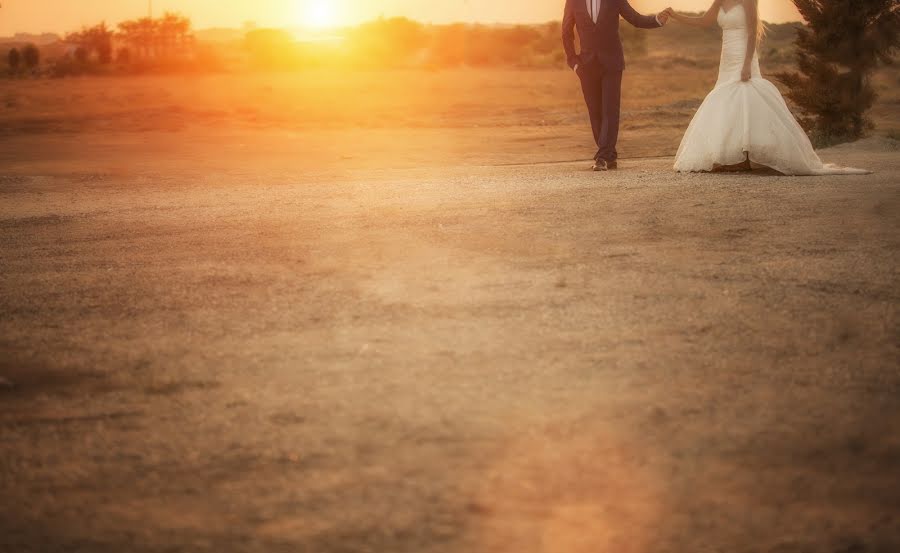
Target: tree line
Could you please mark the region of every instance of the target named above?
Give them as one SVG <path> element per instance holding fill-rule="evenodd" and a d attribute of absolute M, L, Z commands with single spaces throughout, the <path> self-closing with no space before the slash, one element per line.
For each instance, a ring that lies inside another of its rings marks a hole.
<path fill-rule="evenodd" d="M 156 19 L 148 17 L 125 21 L 118 24 L 115 30 L 111 28 L 104 22 L 66 35 L 64 42 L 75 47 L 73 59 L 82 64 L 94 61 L 101 65 L 107 65 L 115 61 L 126 64 L 136 60 L 160 59 L 164 60 L 185 55 L 193 45 L 192 25 L 188 18 L 172 13 L 166 13 L 160 18 Z"/>
<path fill-rule="evenodd" d="M 187 62 L 193 58 L 195 53 L 195 42 L 190 19 L 177 14 L 165 13 L 161 18 L 146 17 L 122 22 L 113 28 L 102 22 L 93 26 L 86 26 L 77 31 L 66 34 L 61 43 L 44 47 L 52 53 L 62 51 L 61 55 L 52 56 L 41 72 L 41 50 L 33 44 L 8 50 L 6 60 L 10 74 L 16 77 L 26 71 L 60 77 L 73 74 L 103 72 L 105 68 L 115 63 L 120 66 L 161 66 Z"/>
<path fill-rule="evenodd" d="M 327 67 L 386 68 L 412 67 L 445 68 L 462 66 L 481 67 L 563 67 L 565 58 L 561 43 L 560 23 L 556 22 L 536 25 L 499 26 L 476 24 L 427 25 L 402 17 L 377 19 L 345 31 L 338 46 L 330 47 L 321 43 L 300 41 L 288 31 L 277 29 L 258 29 L 245 34 L 245 48 L 252 66 L 264 69 L 286 69 L 319 66 Z M 647 33 L 623 25 L 621 32 L 627 54 L 633 57 L 647 54 Z"/>

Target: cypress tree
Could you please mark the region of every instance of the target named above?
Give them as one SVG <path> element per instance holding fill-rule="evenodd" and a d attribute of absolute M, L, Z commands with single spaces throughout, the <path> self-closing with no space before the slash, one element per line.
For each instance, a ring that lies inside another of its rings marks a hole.
<path fill-rule="evenodd" d="M 775 76 L 790 89 L 787 95 L 802 111 L 800 122 L 812 135 L 815 142 L 820 145 L 832 144 L 861 137 L 874 126 L 866 114 L 876 100 L 876 93 L 870 82 L 871 73 L 881 64 L 891 64 L 900 42 L 900 0 L 792 0 L 808 25 L 798 28 L 796 42 L 797 50 L 796 59 L 798 72 L 782 72 Z"/>

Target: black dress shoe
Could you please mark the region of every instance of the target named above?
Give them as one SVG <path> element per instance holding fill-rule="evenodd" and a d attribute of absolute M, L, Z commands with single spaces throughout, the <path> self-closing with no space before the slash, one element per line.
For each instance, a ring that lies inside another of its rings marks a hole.
<path fill-rule="evenodd" d="M 592 171 L 607 171 L 608 167 L 607 163 L 605 160 L 599 159 L 601 160 L 596 160 L 592 167 Z"/>
<path fill-rule="evenodd" d="M 611 160 L 613 161 L 607 161 L 607 168 L 611 170 L 616 169 L 617 169 L 617 161 L 615 160 Z"/>

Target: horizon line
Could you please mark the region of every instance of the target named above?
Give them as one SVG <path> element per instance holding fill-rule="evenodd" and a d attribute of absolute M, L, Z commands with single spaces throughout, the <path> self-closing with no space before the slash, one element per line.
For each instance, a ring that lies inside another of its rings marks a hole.
<path fill-rule="evenodd" d="M 322 33 L 350 29 L 382 20 L 404 19 L 427 26 L 473 25 L 496 26 L 534 26 L 561 23 L 561 19 L 554 19 L 539 21 L 508 22 L 462 21 L 439 22 L 418 20 L 407 16 L 399 15 L 395 16 L 381 16 L 358 22 L 354 24 L 325 27 L 315 27 L 299 25 L 276 26 L 260 25 L 254 24 L 252 28 L 246 29 L 247 23 L 255 23 L 249 20 L 240 26 L 211 26 L 194 28 L 193 32 L 221 30 L 228 30 L 249 32 L 251 30 L 295 30 L 300 29 Z M 87 25 L 64 31 L 52 31 L 48 30 L 36 31 L 19 30 L 13 31 L 11 35 L 0 35 L 3 38 L 13 38 L 17 35 L 22 34 L 39 36 L 44 35 L 52 35 L 63 36 L 68 33 L 76 31 L 82 28 L 106 23 L 114 28 L 125 21 L 130 21 L 147 18 L 143 17 L 127 19 L 112 23 L 102 18 L 92 25 Z M 767 25 L 778 25 L 804 22 L 800 19 L 775 23 L 763 20 Z M 190 18 L 178 12 L 170 12 L 184 17 Z M 686 11 L 685 13 L 698 13 Z"/>

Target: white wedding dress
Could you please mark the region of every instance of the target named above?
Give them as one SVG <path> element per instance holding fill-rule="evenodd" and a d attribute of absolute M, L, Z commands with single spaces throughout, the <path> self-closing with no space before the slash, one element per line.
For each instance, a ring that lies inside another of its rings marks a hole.
<path fill-rule="evenodd" d="M 727 11 L 720 8 L 717 21 L 723 30 L 723 43 L 718 81 L 699 108 L 683 138 L 675 160 L 675 170 L 681 172 L 711 171 L 717 165 L 734 165 L 744 162 L 748 154 L 751 162 L 771 168 L 788 175 L 862 174 L 869 171 L 824 164 L 816 153 L 807 135 L 794 118 L 778 89 L 770 82 L 762 78 L 757 54 L 753 57 L 751 79 L 745 83 L 741 79 L 749 32 L 745 10 L 741 2 Z"/>

